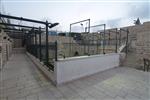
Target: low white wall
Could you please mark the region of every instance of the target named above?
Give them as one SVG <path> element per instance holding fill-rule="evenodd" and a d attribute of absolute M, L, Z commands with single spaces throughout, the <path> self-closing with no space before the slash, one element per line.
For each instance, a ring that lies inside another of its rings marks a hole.
<path fill-rule="evenodd" d="M 33 56 L 29 53 L 27 53 L 28 57 L 30 57 L 30 58 L 44 74 L 56 85 L 60 85 L 60 84 L 68 82 L 73 80 L 78 79 L 82 77 L 91 75 L 105 70 L 113 68 L 119 66 L 119 61 L 120 63 L 119 57 L 120 59 L 120 54 L 115 54 L 117 53 L 111 54 L 104 54 L 106 55 L 100 54 L 102 55 L 87 56 L 73 57 L 64 59 L 60 59 L 56 62 L 55 63 L 54 71 L 48 71 L 48 68 L 35 57 Z"/>
<path fill-rule="evenodd" d="M 119 66 L 119 54 L 114 53 L 114 54 L 97 55 L 91 56 L 78 57 L 58 60 L 59 61 L 55 62 L 56 66 L 55 65 L 56 79 L 57 85 L 77 79 L 85 76 L 90 76 L 88 75 L 94 74 L 98 72 L 102 71 Z"/>

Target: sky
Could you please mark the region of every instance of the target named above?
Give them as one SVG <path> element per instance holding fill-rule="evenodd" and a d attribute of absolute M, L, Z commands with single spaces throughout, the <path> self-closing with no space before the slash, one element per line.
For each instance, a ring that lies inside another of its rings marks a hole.
<path fill-rule="evenodd" d="M 55 29 L 59 31 L 69 31 L 69 25 L 74 22 L 86 19 L 91 19 L 91 25 L 103 24 L 105 23 L 107 28 L 112 28 L 133 25 L 134 21 L 132 20 L 136 20 L 139 16 L 141 22 L 150 21 L 150 1 L 148 0 L 120 0 L 92 0 L 0 0 L 0 11 L 5 14 L 27 18 L 35 19 L 44 21 L 48 20 L 48 21 L 53 23 L 55 22 L 59 22 L 60 24 Z M 20 22 L 20 24 L 29 24 L 24 22 Z M 28 25 L 37 26 L 34 24 L 30 24 Z M 85 28 L 86 24 L 87 23 L 83 23 Z M 78 25 L 78 26 L 82 27 L 79 25 Z"/>

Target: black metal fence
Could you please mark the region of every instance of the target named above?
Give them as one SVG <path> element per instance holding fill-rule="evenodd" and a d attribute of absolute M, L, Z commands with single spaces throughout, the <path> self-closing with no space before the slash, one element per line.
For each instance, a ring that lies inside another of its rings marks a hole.
<path fill-rule="evenodd" d="M 75 37 L 77 39 L 72 39 L 75 40 L 67 43 L 58 43 L 58 58 L 64 58 L 78 56 L 87 56 L 99 54 L 118 53 L 116 52 L 125 52 L 127 53 L 125 48 L 127 48 L 128 40 L 128 32 L 121 33 L 117 30 L 115 31 L 109 31 L 106 33 L 103 32 L 99 33 L 93 33 L 87 34 L 83 36 L 84 35 L 77 35 L 80 36 L 79 38 Z"/>
<path fill-rule="evenodd" d="M 87 56 L 99 54 L 115 53 L 120 52 L 119 50 L 122 45 L 126 46 L 126 50 L 123 51 L 126 52 L 127 52 L 128 39 L 128 31 L 124 32 L 121 32 L 116 29 L 114 30 L 109 30 L 105 32 L 93 33 L 80 34 L 80 36 L 77 32 L 78 35 L 71 35 L 71 37 L 69 36 L 70 41 L 67 43 L 56 41 L 54 42 L 48 42 L 48 47 L 47 49 L 45 42 L 40 38 L 42 37 L 40 31 L 36 31 L 38 32 L 31 30 L 32 34 L 30 34 L 27 36 L 26 45 L 27 51 L 33 55 L 46 65 L 50 70 L 54 70 L 54 61 L 56 61 L 63 58 L 64 59 L 68 57 L 83 56 Z M 47 53 L 46 53 L 48 50 L 48 56 Z M 123 31 L 125 31 L 124 29 Z"/>
<path fill-rule="evenodd" d="M 47 65 L 47 66 L 50 70 L 54 70 L 54 61 L 56 61 L 63 58 L 64 59 L 68 57 L 83 56 L 87 56 L 99 54 L 116 53 L 121 51 L 118 50 L 122 47 L 120 46 L 126 46 L 126 49 L 122 51 L 127 52 L 128 40 L 128 30 L 126 33 L 124 32 L 113 31 L 111 30 L 112 31 L 107 31 L 105 34 L 104 32 L 96 33 L 85 34 L 77 35 L 80 37 L 74 37 L 74 35 L 68 39 L 72 39 L 71 42 L 66 43 L 57 41 L 48 43 L 48 65 L 47 62 L 47 52 L 46 54 L 47 49 L 46 44 L 42 41 L 41 43 L 41 35 L 39 34 L 32 34 L 28 37 L 27 46 L 27 51 L 33 55 L 45 64 Z M 37 38 L 38 37 L 40 38 Z"/>
<path fill-rule="evenodd" d="M 116 46 L 116 41 L 115 39 L 112 39 L 108 40 L 104 40 L 106 41 L 102 40 L 93 41 L 86 43 L 62 43 L 57 45 L 61 45 L 62 46 L 58 46 L 58 55 L 59 57 L 63 55 L 63 58 L 69 57 L 80 56 L 88 55 L 88 56 L 92 55 L 101 54 L 112 53 L 116 53 L 117 50 L 115 49 L 119 49 Z"/>
<path fill-rule="evenodd" d="M 106 25 L 104 24 L 92 26 L 90 26 L 90 19 L 88 19 L 80 21 L 70 24 L 70 38 L 74 38 L 74 42 L 63 43 L 51 42 L 48 40 L 49 36 L 48 28 L 51 28 L 59 24 L 60 23 L 49 23 L 47 20 L 46 22 L 30 19 L 19 17 L 6 15 L 0 14 L 0 17 L 14 20 L 30 22 L 44 25 L 46 27 L 44 28 L 21 25 L 8 23 L 0 23 L 1 25 L 8 26 L 18 27 L 23 29 L 25 31 L 21 31 L 21 32 L 23 36 L 19 37 L 24 41 L 25 41 L 25 44 L 27 51 L 33 55 L 45 64 L 50 70 L 54 70 L 54 61 L 56 61 L 61 57 L 65 58 L 67 57 L 82 56 L 87 55 L 104 54 L 114 52 L 118 52 L 118 48 L 124 45 L 126 46 L 125 52 L 127 53 L 128 51 L 128 47 L 129 43 L 128 36 L 129 31 L 125 29 L 120 29 L 119 34 L 117 30 L 113 31 L 112 30 L 107 33 L 105 29 Z M 76 39 L 75 38 L 75 37 L 71 35 L 72 31 L 72 25 L 79 24 L 84 29 L 83 22 L 87 22 L 88 23 L 85 28 L 85 33 L 88 33 L 84 36 L 85 35 L 77 35 L 81 37 Z M 103 29 L 101 30 L 98 29 L 100 33 L 97 33 L 95 34 L 90 31 L 91 28 L 99 27 L 103 25 Z M 45 33 L 44 38 L 40 38 L 42 37 L 41 35 L 43 31 Z M 17 35 L 14 35 L 14 37 L 18 37 Z M 12 30 L 16 30 L 15 28 Z"/>
<path fill-rule="evenodd" d="M 31 30 L 29 34 L 27 35 L 26 36 L 26 49 L 27 51 L 38 59 L 46 65 L 49 69 L 50 70 L 54 70 L 54 61 L 57 61 L 57 42 L 49 42 L 48 44 L 48 48 L 44 40 L 41 39 L 46 39 L 41 36 L 42 32 L 43 31 L 37 31 Z M 47 52 L 48 50 L 48 54 L 47 56 Z M 45 38 L 45 35 L 44 36 Z"/>
<path fill-rule="evenodd" d="M 26 47 L 28 52 L 34 56 L 38 59 L 45 64 L 46 64 L 46 52 L 45 54 L 46 50 L 46 45 L 44 44 L 41 45 L 37 44 L 30 44 L 32 45 L 27 45 L 27 47 Z M 54 43 L 49 43 L 48 49 L 49 51 L 49 56 L 47 68 L 48 66 L 49 70 L 54 70 L 54 61 L 57 61 L 57 55 L 56 57 L 57 53 L 57 42 L 52 42 Z"/>
<path fill-rule="evenodd" d="M 38 59 L 45 64 L 46 64 L 46 45 L 42 44 L 43 45 L 36 44 L 38 45 L 32 44 L 27 46 L 27 51 L 37 58 Z M 57 55 L 56 57 L 57 53 L 57 42 L 53 42 L 55 43 L 49 43 L 48 49 L 49 51 L 49 57 L 48 61 L 49 61 L 47 66 L 49 69 L 50 70 L 54 70 L 54 61 L 57 61 Z"/>
<path fill-rule="evenodd" d="M 49 51 L 56 51 L 58 50 L 49 50 L 49 48 L 51 49 L 51 47 L 54 48 L 53 45 L 49 44 L 49 40 L 48 39 L 49 33 L 48 29 L 52 28 L 58 25 L 60 23 L 49 23 L 47 20 L 46 22 L 32 19 L 25 18 L 21 17 L 13 16 L 8 15 L 0 14 L 0 18 L 5 18 L 9 20 L 9 22 L 14 22 L 10 20 L 13 20 L 22 21 L 33 23 L 39 24 L 43 26 L 45 26 L 45 28 L 36 27 L 25 25 L 21 25 L 9 23 L 1 22 L 0 25 L 2 25 L 6 26 L 6 30 L 13 30 L 13 32 L 11 31 L 8 32 L 10 33 L 16 33 L 16 31 L 19 31 L 20 33 L 20 30 L 19 30 L 21 28 L 22 31 L 21 32 L 21 37 L 19 34 L 19 36 L 15 34 L 13 34 L 13 37 L 11 38 L 16 38 L 21 39 L 25 42 L 24 44 L 26 47 L 27 51 L 33 55 L 41 60 L 43 60 L 44 64 L 49 67 L 50 70 L 51 68 L 53 71 L 53 67 L 54 68 L 52 63 L 50 62 L 49 61 Z M 45 34 L 44 38 L 42 39 L 41 38 L 41 33 L 44 32 Z M 57 43 L 54 43 L 56 49 L 57 49 Z M 44 45 L 43 42 L 40 41 L 43 40 L 45 40 Z M 55 58 L 55 60 L 57 60 L 57 55 Z M 19 29 L 15 28 L 18 27 L 20 28 Z M 8 26 L 13 26 L 11 27 Z M 42 28 L 42 32 L 41 30 Z M 58 52 L 54 52 L 56 53 Z M 54 54 L 56 55 L 58 54 Z"/>

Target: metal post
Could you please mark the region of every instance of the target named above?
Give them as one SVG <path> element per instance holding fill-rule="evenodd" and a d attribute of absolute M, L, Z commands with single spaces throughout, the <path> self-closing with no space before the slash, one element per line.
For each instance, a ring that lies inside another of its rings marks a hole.
<path fill-rule="evenodd" d="M 69 38 L 69 43 L 70 41 L 69 46 L 69 56 L 71 56 L 71 25 L 70 23 L 70 27 Z"/>
<path fill-rule="evenodd" d="M 90 34 L 90 19 L 88 19 L 89 23 L 88 28 L 88 34 Z M 90 44 L 89 39 L 89 35 L 88 37 L 88 55 L 90 55 L 89 52 L 89 46 Z"/>
<path fill-rule="evenodd" d="M 101 55 L 101 51 L 102 43 L 102 36 L 101 35 L 102 33 L 100 31 L 100 53 Z"/>
<path fill-rule="evenodd" d="M 119 37 L 119 46 L 121 46 L 121 28 L 120 30 L 119 34 L 120 32 Z"/>
<path fill-rule="evenodd" d="M 110 47 L 110 30 L 109 32 L 109 42 L 108 43 Z"/>
<path fill-rule="evenodd" d="M 34 40 L 33 33 L 33 28 L 31 31 L 31 41 L 30 50 L 32 55 L 34 55 L 33 52 L 33 48 L 32 48 L 34 44 Z"/>
<path fill-rule="evenodd" d="M 128 52 L 128 38 L 129 30 L 127 28 L 127 35 L 126 46 L 126 55 Z"/>
<path fill-rule="evenodd" d="M 40 47 L 39 52 L 40 58 L 39 56 L 41 62 L 41 27 L 39 27 L 39 47 Z"/>
<path fill-rule="evenodd" d="M 55 61 L 59 60 L 57 58 L 57 41 L 55 41 Z"/>
<path fill-rule="evenodd" d="M 31 34 L 30 37 L 30 43 L 29 48 L 31 55 L 32 53 L 31 49 L 32 45 L 31 47 L 32 43 L 32 36 Z M 32 32 L 30 33 L 32 34 Z"/>
<path fill-rule="evenodd" d="M 33 47 L 32 52 L 35 57 L 36 57 L 35 46 L 35 31 L 33 27 Z"/>
<path fill-rule="evenodd" d="M 27 41 L 29 39 L 27 48 L 29 53 L 30 53 L 29 49 L 30 45 L 30 41 L 31 41 L 30 35 L 28 35 L 27 37 Z"/>
<path fill-rule="evenodd" d="M 38 50 L 37 45 L 37 35 L 35 31 L 35 57 L 39 57 L 37 55 L 37 48 Z"/>
<path fill-rule="evenodd" d="M 105 31 L 106 25 L 104 23 L 104 29 L 103 42 L 103 54 L 105 54 Z"/>
<path fill-rule="evenodd" d="M 98 53 L 98 48 L 99 50 L 98 45 L 98 33 L 97 35 L 97 42 L 96 40 L 97 44 L 97 55 Z"/>
<path fill-rule="evenodd" d="M 49 51 L 48 48 L 49 50 L 48 45 L 48 21 L 46 21 L 46 65 L 48 65 L 49 61 Z"/>
<path fill-rule="evenodd" d="M 117 40 L 118 42 L 117 35 L 117 27 L 116 29 L 116 48 L 115 52 L 117 53 L 117 49 L 118 47 L 117 44 L 118 46 Z"/>

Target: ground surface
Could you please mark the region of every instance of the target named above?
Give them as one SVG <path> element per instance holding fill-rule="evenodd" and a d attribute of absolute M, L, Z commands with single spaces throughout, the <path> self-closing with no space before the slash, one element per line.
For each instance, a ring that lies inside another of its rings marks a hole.
<path fill-rule="evenodd" d="M 4 70 L 0 72 L 0 100 L 150 100 L 150 72 L 145 72 L 125 67 L 120 67 L 112 69 L 84 78 L 68 83 L 58 87 L 53 86 L 50 81 L 43 76 L 43 75 L 30 60 L 25 54 L 14 54 L 10 59 L 6 65 L 4 66 Z"/>

